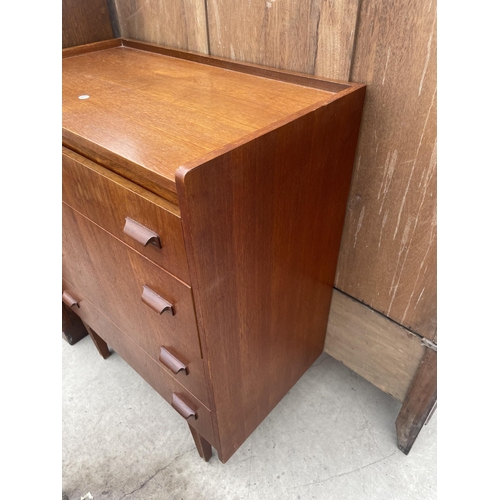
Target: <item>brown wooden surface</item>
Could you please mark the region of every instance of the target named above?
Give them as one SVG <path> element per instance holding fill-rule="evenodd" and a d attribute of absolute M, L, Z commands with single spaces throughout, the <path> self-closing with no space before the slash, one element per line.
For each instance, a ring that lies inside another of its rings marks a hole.
<path fill-rule="evenodd" d="M 70 291 L 77 291 L 86 297 L 119 328 L 155 360 L 159 359 L 161 345 L 165 347 L 189 368 L 189 376 L 182 372 L 174 377 L 205 404 L 209 406 L 202 359 L 191 291 L 188 287 L 87 219 L 73 210 L 63 203 L 63 277 L 72 287 Z M 168 314 L 159 315 L 140 300 L 144 284 L 173 304 L 176 310 L 175 316 Z"/>
<path fill-rule="evenodd" d="M 230 72 L 215 67 L 203 66 L 188 61 L 124 47 L 120 47 L 63 59 L 63 141 L 65 145 L 84 154 L 93 150 L 137 172 L 142 176 L 175 193 L 175 171 L 180 166 L 198 159 L 303 110 L 336 99 L 332 93 L 282 82 L 266 80 L 252 75 Z M 89 95 L 90 99 L 80 100 L 79 95 Z"/>
<path fill-rule="evenodd" d="M 436 331 L 436 56 L 436 5 L 434 0 L 425 3 L 412 0 L 382 2 L 373 0 L 362 2 L 351 76 L 352 81 L 367 83 L 367 96 L 360 137 L 336 282 L 338 288 L 362 301 L 415 332 L 432 339 Z"/>
<path fill-rule="evenodd" d="M 115 5 L 121 32 L 121 36 L 203 53 L 208 53 L 207 30 L 204 0 L 176 0 L 160 1 L 138 0 L 112 0 Z"/>
<path fill-rule="evenodd" d="M 190 424 L 189 426 L 190 430 L 198 452 L 201 458 L 203 458 L 205 462 L 208 462 L 212 456 L 212 448 L 209 442 L 204 439 Z"/>
<path fill-rule="evenodd" d="M 322 352 L 338 252 L 365 88 L 347 90 L 343 98 L 330 103 L 197 167 L 178 169 L 178 191 L 203 350 L 209 362 L 220 440 L 219 457 L 224 463 L 243 442 Z"/>
<path fill-rule="evenodd" d="M 62 335 L 63 339 L 67 341 L 70 345 L 74 345 L 88 334 L 88 333 L 78 315 L 69 308 L 64 304 L 62 304 Z"/>
<path fill-rule="evenodd" d="M 113 38 L 113 32 L 107 5 L 106 0 L 62 0 L 62 48 L 80 45 Z"/>
<path fill-rule="evenodd" d="M 210 54 L 289 70 L 321 75 L 327 77 L 348 80 L 355 31 L 358 0 L 341 0 L 333 2 L 325 0 L 305 0 L 298 2 L 291 0 L 207 0 L 207 7 L 210 47 Z"/>
<path fill-rule="evenodd" d="M 335 289 L 333 293 L 324 350 L 330 355 L 341 362 L 385 392 L 402 402 L 410 386 L 426 348 L 421 344 L 421 338 L 405 329 L 394 322 L 341 292 Z"/>
<path fill-rule="evenodd" d="M 124 46 L 166 55 L 221 68 L 240 72 L 241 73 L 264 77 L 268 79 L 281 81 L 332 92 L 339 92 L 352 86 L 352 84 L 343 80 L 324 78 L 326 77 L 319 78 L 315 76 L 300 72 L 285 71 L 267 66 L 255 64 L 218 57 L 212 55 L 208 56 L 192 52 L 170 48 L 159 45 L 151 44 L 129 39 L 120 39 Z"/>
<path fill-rule="evenodd" d="M 84 325 L 95 346 L 100 355 L 105 359 L 110 357 L 111 353 L 106 342 L 88 325 Z"/>
<path fill-rule="evenodd" d="M 81 301 L 81 306 L 78 310 L 78 314 L 84 322 L 94 331 L 171 405 L 172 403 L 172 394 L 176 393 L 197 412 L 198 418 L 189 422 L 205 439 L 215 446 L 216 442 L 214 436 L 211 414 L 209 410 L 189 392 L 186 390 L 155 361 L 127 336 L 89 301 L 83 295 L 79 294 Z"/>
<path fill-rule="evenodd" d="M 421 429 L 426 422 L 437 401 L 437 352 L 427 347 L 418 370 L 404 401 L 396 422 L 398 446 L 405 454 L 409 453 Z"/>
<path fill-rule="evenodd" d="M 62 199 L 66 203 L 148 258 L 185 282 L 189 284 L 189 273 L 184 243 L 179 208 L 175 205 L 171 204 L 110 171 L 63 147 L 62 166 Z M 162 249 L 149 245 L 145 247 L 123 232 L 126 217 L 130 217 L 148 227 L 160 236 Z"/>

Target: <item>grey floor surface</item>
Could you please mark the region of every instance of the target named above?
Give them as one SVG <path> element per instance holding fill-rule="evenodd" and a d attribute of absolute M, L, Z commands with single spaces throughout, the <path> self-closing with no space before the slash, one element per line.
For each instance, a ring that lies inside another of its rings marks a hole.
<path fill-rule="evenodd" d="M 437 411 L 424 429 L 407 457 L 397 449 L 394 423 L 401 405 L 337 361 L 323 354 L 236 453 L 224 466 L 215 455 L 207 464 L 199 458 L 187 426 L 180 416 L 115 353 L 105 361 L 98 355 L 90 338 L 86 337 L 73 347 L 63 341 L 63 458 L 62 471 L 63 499 L 78 500 L 89 492 L 97 500 L 140 499 L 207 500 L 342 499 L 365 500 L 423 500 L 436 498 L 437 468 L 436 451 Z"/>

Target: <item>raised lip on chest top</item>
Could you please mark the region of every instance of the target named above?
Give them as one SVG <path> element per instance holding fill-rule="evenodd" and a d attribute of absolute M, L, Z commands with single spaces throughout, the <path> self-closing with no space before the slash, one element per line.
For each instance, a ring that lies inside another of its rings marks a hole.
<path fill-rule="evenodd" d="M 139 153 L 128 154 L 131 149 L 137 148 L 137 143 L 132 146 L 125 136 L 120 134 L 127 121 L 116 119 L 117 127 L 108 139 L 97 136 L 94 129 L 99 119 L 93 112 L 83 122 L 81 128 L 67 123 L 68 111 L 63 107 L 63 144 L 172 202 L 178 205 L 175 173 L 178 168 L 191 169 L 244 143 L 248 142 L 324 105 L 364 85 L 317 78 L 310 75 L 289 72 L 246 63 L 242 63 L 228 60 L 126 39 L 116 39 L 63 50 L 63 80 L 65 74 L 64 63 L 69 57 L 77 68 L 83 65 L 86 57 L 94 57 L 97 53 L 106 59 L 105 55 L 125 49 L 138 61 L 148 58 L 163 62 L 170 59 L 184 69 L 188 67 L 216 75 L 219 80 L 239 78 L 246 82 L 252 81 L 256 89 L 260 85 L 268 88 L 291 89 L 300 93 L 315 96 L 306 103 L 289 110 L 282 109 L 281 115 L 258 123 L 253 128 L 215 142 L 209 147 L 196 149 L 196 134 L 188 140 L 188 145 L 183 146 L 185 152 L 189 149 L 193 153 L 183 157 L 178 155 L 176 161 L 170 162 L 168 156 L 163 154 L 160 148 L 154 147 L 154 142 L 139 141 Z M 99 105 L 92 102 L 93 98 L 78 100 L 79 95 L 72 96 L 71 113 L 78 113 L 78 109 L 86 106 L 97 112 Z M 148 110 L 131 110 L 130 121 L 146 114 Z M 111 120 L 109 107 L 101 112 Z M 66 92 L 75 93 L 77 89 L 63 89 L 63 99 Z M 161 140 L 165 145 L 170 141 L 166 135 Z M 159 79 L 153 85 L 156 93 Z M 221 126 L 214 121 L 214 130 Z M 189 96 L 183 96 L 184 102 L 188 102 Z M 265 106 L 257 102 L 263 111 Z"/>

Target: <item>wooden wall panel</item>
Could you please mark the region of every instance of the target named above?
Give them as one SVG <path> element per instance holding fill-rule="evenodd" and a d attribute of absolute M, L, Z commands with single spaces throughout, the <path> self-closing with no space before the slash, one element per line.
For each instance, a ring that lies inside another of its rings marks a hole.
<path fill-rule="evenodd" d="M 208 53 L 206 13 L 204 0 L 164 0 L 160 1 L 140 0 L 114 0 L 122 37 L 130 38 L 182 49 L 203 53 Z"/>
<path fill-rule="evenodd" d="M 328 354 L 337 359 L 375 385 L 402 403 L 415 375 L 426 349 L 421 342 L 421 338 L 405 329 L 394 322 L 341 292 L 335 289 L 332 299 L 326 339 L 324 349 Z"/>
<path fill-rule="evenodd" d="M 356 21 L 358 0 L 303 0 L 299 2 L 292 0 L 207 0 L 207 7 L 210 47 L 210 54 L 289 70 L 348 80 Z"/>
<path fill-rule="evenodd" d="M 351 76 L 351 80 L 368 84 L 365 106 L 336 282 L 339 288 L 421 335 L 433 339 L 436 331 L 436 8 L 435 1 L 400 0 L 396 1 L 366 0 L 362 2 Z"/>
<path fill-rule="evenodd" d="M 368 88 L 336 280 L 337 287 L 411 330 L 432 340 L 436 333 L 436 0 L 335 0 L 157 0 L 115 0 L 122 35 L 161 44 L 325 77 L 366 83 Z M 401 401 L 423 353 L 419 338 L 354 300 L 350 305 L 335 290 L 325 350 Z"/>
<path fill-rule="evenodd" d="M 111 24 L 106 0 L 87 0 L 84 2 L 80 0 L 62 0 L 62 47 L 65 48 L 109 39 L 113 38 L 113 32 Z"/>

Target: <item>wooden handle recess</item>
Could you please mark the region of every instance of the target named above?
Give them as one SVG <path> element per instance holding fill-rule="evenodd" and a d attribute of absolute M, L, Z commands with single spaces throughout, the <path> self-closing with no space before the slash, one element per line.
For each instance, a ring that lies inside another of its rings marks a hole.
<path fill-rule="evenodd" d="M 160 249 L 161 249 L 161 243 L 159 235 L 155 233 L 151 230 L 132 219 L 127 216 L 125 220 L 125 225 L 123 230 L 125 234 L 126 234 L 141 244 L 145 247 L 150 244 Z"/>
<path fill-rule="evenodd" d="M 197 415 L 195 411 L 190 408 L 178 395 L 174 393 L 173 396 L 172 406 L 177 412 L 187 420 L 192 417 L 197 420 Z"/>
<path fill-rule="evenodd" d="M 144 284 L 141 300 L 146 304 L 152 309 L 160 315 L 164 312 L 167 311 L 174 315 L 176 315 L 172 304 L 157 294 L 155 292 L 145 285 Z"/>
<path fill-rule="evenodd" d="M 62 297 L 62 301 L 70 308 L 76 305 L 79 309 L 80 306 L 77 300 L 74 299 L 67 291 L 63 291 Z"/>
<path fill-rule="evenodd" d="M 187 376 L 188 370 L 186 365 L 179 360 L 163 346 L 160 346 L 160 352 L 159 361 L 175 374 L 177 374 L 181 371 L 184 371 Z"/>

